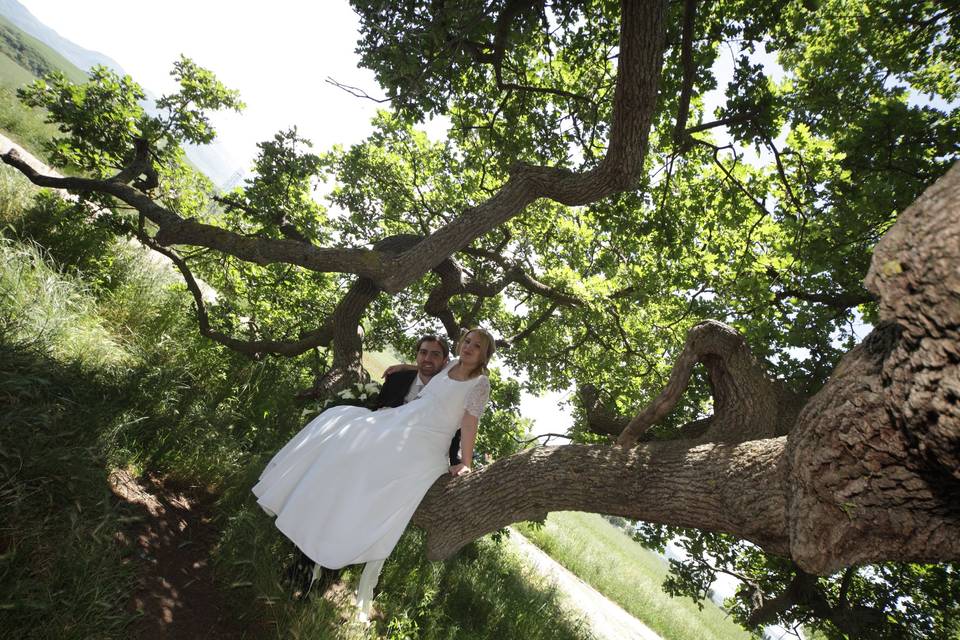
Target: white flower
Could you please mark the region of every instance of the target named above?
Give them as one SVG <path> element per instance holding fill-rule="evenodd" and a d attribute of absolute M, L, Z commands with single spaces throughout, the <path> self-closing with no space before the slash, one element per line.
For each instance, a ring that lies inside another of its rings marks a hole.
<path fill-rule="evenodd" d="M 347 399 L 356 399 L 356 397 L 351 390 L 348 389 L 343 391 L 338 394 L 340 398 Z"/>
<path fill-rule="evenodd" d="M 361 400 L 366 400 L 367 398 L 367 394 L 363 393 L 362 392 L 359 398 Z"/>
<path fill-rule="evenodd" d="M 364 385 L 364 391 L 368 394 L 374 394 L 379 392 L 380 388 L 379 384 L 375 382 L 370 382 Z"/>

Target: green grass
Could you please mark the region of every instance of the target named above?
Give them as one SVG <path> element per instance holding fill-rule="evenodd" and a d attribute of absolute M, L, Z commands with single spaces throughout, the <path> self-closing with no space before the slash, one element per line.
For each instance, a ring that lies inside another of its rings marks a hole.
<path fill-rule="evenodd" d="M 84 82 L 87 77 L 86 73 L 71 63 L 67 59 L 39 40 L 22 31 L 11 22 L 4 17 L 0 15 L 0 53 L 10 59 L 33 76 L 37 77 L 52 71 L 59 71 L 65 74 L 67 78 L 74 82 Z M 0 82 L 6 82 L 8 76 L 0 76 Z"/>
<path fill-rule="evenodd" d="M 89 222 L 68 216 L 51 217 L 45 205 L 35 205 L 18 190 L 19 180 L 0 171 L 0 422 L 0 626 L 4 637 L 49 639 L 125 638 L 132 617 L 126 606 L 136 581 L 128 558 L 136 548 L 123 540 L 124 520 L 136 515 L 110 495 L 107 479 L 112 468 L 132 466 L 206 480 L 221 480 L 265 433 L 272 444 L 281 437 L 275 425 L 290 425 L 298 412 L 289 399 L 274 400 L 272 383 L 291 383 L 289 369 L 277 372 L 275 365 L 224 356 L 195 332 L 187 295 L 125 242 L 92 242 Z M 41 248 L 35 240 L 45 236 L 61 240 Z M 63 226 L 59 235 L 41 228 L 44 223 Z"/>
<path fill-rule="evenodd" d="M 17 143 L 39 158 L 45 160 L 46 154 L 44 147 L 44 143 L 59 134 L 56 126 L 45 122 L 43 110 L 28 108 L 21 103 L 17 97 L 14 89 L 4 86 L 0 86 L 0 131 Z M 4 62 L 9 60 L 0 54 L 0 76 L 4 73 Z"/>
<path fill-rule="evenodd" d="M 28 70 L 19 64 L 2 50 L 0 46 L 0 87 L 8 89 L 15 89 L 31 82 L 37 77 Z"/>
<path fill-rule="evenodd" d="M 667 565 L 660 557 L 643 547 L 598 515 L 574 512 L 550 513 L 542 529 L 524 523 L 517 526 L 518 530 L 557 561 L 668 640 L 738 640 L 750 638 L 750 634 L 728 618 L 724 612 L 710 602 L 703 602 L 703 611 L 689 599 L 672 598 L 661 591 L 660 586 L 667 572 Z"/>
<path fill-rule="evenodd" d="M 131 550 L 112 539 L 125 512 L 114 507 L 106 486 L 107 470 L 97 426 L 115 418 L 115 408 L 102 401 L 121 392 L 113 374 L 128 366 L 130 355 L 104 326 L 82 282 L 51 267 L 38 247 L 3 241 L 0 245 L 0 409 L 0 577 L 0 625 L 6 638 L 89 638 L 118 636 L 131 618 L 125 606 L 134 579 L 124 558 Z"/>

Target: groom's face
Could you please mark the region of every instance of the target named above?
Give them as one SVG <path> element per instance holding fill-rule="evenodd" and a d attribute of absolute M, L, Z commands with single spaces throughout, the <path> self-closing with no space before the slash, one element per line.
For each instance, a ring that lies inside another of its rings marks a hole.
<path fill-rule="evenodd" d="M 440 371 L 446 362 L 441 345 L 435 341 L 425 341 L 421 343 L 416 356 L 416 362 L 418 370 L 422 378 L 430 378 Z"/>

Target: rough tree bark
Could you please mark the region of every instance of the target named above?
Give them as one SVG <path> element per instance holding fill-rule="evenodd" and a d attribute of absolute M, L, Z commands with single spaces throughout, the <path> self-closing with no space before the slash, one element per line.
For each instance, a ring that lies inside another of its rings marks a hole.
<path fill-rule="evenodd" d="M 426 530 L 428 557 L 442 559 L 478 536 L 519 520 L 536 518 L 555 510 L 593 511 L 667 524 L 725 532 L 756 543 L 767 552 L 790 556 L 806 573 L 827 574 L 852 564 L 882 561 L 941 562 L 960 560 L 960 192 L 959 163 L 907 209 L 877 247 L 866 285 L 880 300 L 883 323 L 844 357 L 825 386 L 804 405 L 792 428 L 783 422 L 794 412 L 769 408 L 778 385 L 761 377 L 758 365 L 717 322 L 695 326 L 672 378 L 657 403 L 632 421 L 642 425 L 658 417 L 688 376 L 692 360 L 706 361 L 716 393 L 727 400 L 716 403 L 711 432 L 722 422 L 724 443 L 657 442 L 634 447 L 583 445 L 541 448 L 515 455 L 461 479 L 441 478 L 428 493 L 412 521 Z M 788 436 L 762 437 L 763 411 L 767 430 L 790 432 Z M 737 434 L 760 439 L 736 442 Z M 623 442 L 635 439 L 627 426 Z"/>

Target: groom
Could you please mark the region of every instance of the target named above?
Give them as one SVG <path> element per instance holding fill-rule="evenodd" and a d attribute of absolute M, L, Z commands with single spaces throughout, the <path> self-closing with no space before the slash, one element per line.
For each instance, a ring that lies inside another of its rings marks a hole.
<path fill-rule="evenodd" d="M 415 399 L 419 393 L 431 378 L 442 370 L 448 361 L 449 349 L 445 341 L 435 335 L 423 335 L 417 343 L 416 356 L 416 370 L 403 370 L 388 374 L 387 373 L 377 401 L 377 409 L 400 406 Z M 461 433 L 458 429 L 452 440 L 449 450 L 450 467 L 460 463 L 460 445 Z"/>

